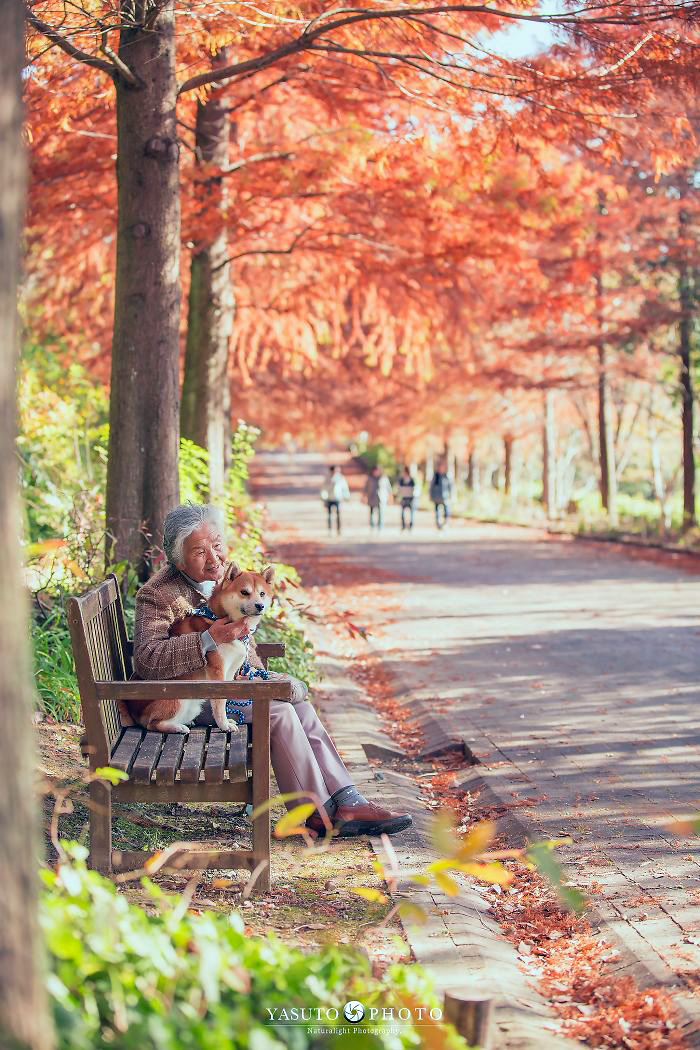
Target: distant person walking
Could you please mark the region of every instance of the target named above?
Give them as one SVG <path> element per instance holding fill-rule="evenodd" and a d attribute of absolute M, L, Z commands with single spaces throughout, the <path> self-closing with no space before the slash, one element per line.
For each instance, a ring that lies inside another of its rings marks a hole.
<path fill-rule="evenodd" d="M 340 509 L 341 503 L 350 498 L 350 492 L 347 481 L 338 465 L 332 465 L 329 469 L 329 473 L 321 493 L 321 497 L 325 503 L 327 511 L 328 531 L 332 533 L 332 522 L 333 512 L 335 512 L 336 528 L 338 536 L 341 532 L 341 514 Z"/>
<path fill-rule="evenodd" d="M 412 474 L 408 466 L 405 466 L 399 478 L 397 489 L 397 495 L 401 509 L 401 531 L 412 530 L 414 525 L 415 511 L 420 493 L 419 484 Z"/>
<path fill-rule="evenodd" d="M 365 487 L 365 495 L 369 508 L 369 520 L 370 528 L 374 528 L 375 521 L 379 532 L 383 526 L 383 515 L 384 509 L 391 496 L 391 483 L 381 467 L 376 466 L 367 479 Z"/>
<path fill-rule="evenodd" d="M 436 525 L 438 529 L 443 529 L 449 518 L 449 503 L 452 492 L 452 483 L 447 473 L 443 470 L 439 468 L 435 472 L 430 487 L 430 498 L 434 505 Z"/>

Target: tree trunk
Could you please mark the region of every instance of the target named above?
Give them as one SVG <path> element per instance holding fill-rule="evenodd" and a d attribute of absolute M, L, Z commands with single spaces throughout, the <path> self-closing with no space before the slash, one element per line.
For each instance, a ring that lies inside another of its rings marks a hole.
<path fill-rule="evenodd" d="M 425 462 L 425 483 L 426 487 L 429 487 L 434 473 L 434 458 L 432 453 L 427 455 Z"/>
<path fill-rule="evenodd" d="M 615 443 L 612 425 L 610 397 L 607 374 L 607 357 L 604 336 L 603 265 L 601 246 L 604 239 L 600 221 L 596 227 L 597 272 L 595 278 L 596 310 L 598 331 L 598 433 L 600 488 L 602 505 L 607 512 L 611 526 L 617 525 L 617 477 L 615 465 Z M 607 216 L 606 196 L 603 190 L 598 190 L 598 212 L 600 216 Z"/>
<path fill-rule="evenodd" d="M 178 469 L 179 421 L 178 416 L 180 283 L 179 278 L 180 227 L 179 150 L 177 141 L 174 18 L 174 0 L 164 0 L 158 15 L 145 30 L 126 19 L 120 37 L 120 55 L 141 82 L 135 87 L 118 77 L 116 82 L 118 214 L 115 310 L 110 401 L 110 429 L 107 492 L 108 561 L 130 560 L 144 579 L 149 569 L 148 547 L 159 539 L 164 516 L 179 500 Z"/>
<path fill-rule="evenodd" d="M 607 372 L 606 350 L 602 342 L 598 348 L 598 424 L 600 487 L 602 503 L 612 525 L 617 525 L 617 479 L 615 465 L 615 445 L 613 433 Z"/>
<path fill-rule="evenodd" d="M 658 431 L 655 416 L 655 390 L 652 384 L 650 391 L 650 396 L 647 411 L 648 432 L 654 494 L 659 504 L 659 531 L 662 537 L 666 536 L 669 526 L 668 502 L 669 488 L 665 480 Z"/>
<path fill-rule="evenodd" d="M 230 388 L 228 374 L 229 347 L 233 329 L 235 302 L 228 259 L 229 251 L 227 231 L 224 227 L 212 241 L 198 245 L 192 255 L 187 338 L 181 412 L 181 434 L 209 451 L 209 498 L 214 502 L 223 497 L 231 436 L 230 409 Z M 205 102 L 198 101 L 196 120 L 196 148 L 200 163 L 221 168 L 227 166 L 229 158 L 230 119 L 220 93 L 212 93 Z M 225 179 L 213 177 L 203 184 L 202 217 L 213 207 L 220 211 L 225 209 L 228 197 Z M 217 64 L 227 64 L 226 52 L 217 55 Z"/>
<path fill-rule="evenodd" d="M 548 518 L 556 515 L 556 467 L 555 434 L 554 391 L 549 389 L 545 394 L 544 403 L 543 450 L 543 502 Z"/>
<path fill-rule="evenodd" d="M 692 382 L 691 359 L 691 330 L 693 318 L 693 295 L 689 268 L 684 258 L 679 267 L 679 295 L 681 310 L 679 325 L 679 378 L 682 400 L 683 526 L 685 530 L 696 524 L 695 495 L 695 468 L 693 422 L 694 399 Z M 685 228 L 688 222 L 685 210 L 681 209 L 679 219 L 681 239 L 688 236 Z"/>
<path fill-rule="evenodd" d="M 0 657 L 3 669 L 0 699 L 3 722 L 0 737 L 0 767 L 4 776 L 0 800 L 0 883 L 3 900 L 3 913 L 0 928 L 0 1046 L 17 1050 L 47 1050 L 54 1045 L 47 1006 L 37 916 L 37 867 L 39 859 L 34 746 L 31 718 L 32 706 L 26 593 L 22 580 L 19 541 L 22 528 L 19 505 L 15 448 L 15 372 L 18 340 L 17 291 L 24 196 L 25 165 L 21 134 L 21 70 L 24 58 L 23 35 L 23 5 L 17 0 L 9 0 L 3 10 L 3 31 L 0 37 L 0 260 L 0 339 L 3 351 L 0 355 L 0 558 Z"/>
<path fill-rule="evenodd" d="M 513 437 L 507 434 L 504 438 L 504 491 L 507 496 L 511 493 L 512 483 L 512 463 Z"/>
<path fill-rule="evenodd" d="M 467 478 L 466 480 L 467 488 L 476 495 L 480 490 L 480 476 L 479 463 L 476 454 L 475 446 L 471 446 L 469 451 L 467 465 Z"/>

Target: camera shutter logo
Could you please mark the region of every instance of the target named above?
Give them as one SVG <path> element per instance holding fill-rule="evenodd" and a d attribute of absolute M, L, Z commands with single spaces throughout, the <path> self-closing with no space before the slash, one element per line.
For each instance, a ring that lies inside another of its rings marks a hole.
<path fill-rule="evenodd" d="M 358 1001 L 348 1001 L 343 1008 L 343 1013 L 346 1020 L 355 1023 L 359 1022 L 364 1018 L 365 1012 L 363 1004 Z"/>

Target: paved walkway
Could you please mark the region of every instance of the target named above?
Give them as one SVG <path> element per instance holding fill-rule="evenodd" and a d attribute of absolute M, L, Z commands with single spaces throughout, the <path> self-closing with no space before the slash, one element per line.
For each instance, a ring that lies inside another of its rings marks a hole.
<path fill-rule="evenodd" d="M 383 535 L 370 534 L 359 498 L 346 509 L 347 529 L 341 540 L 326 537 L 319 496 L 323 464 L 318 456 L 262 456 L 256 479 L 258 495 L 269 503 L 272 520 L 293 525 L 306 537 L 354 565 L 377 569 L 379 589 L 395 602 L 389 626 L 375 601 L 352 612 L 356 621 L 372 626 L 373 640 L 391 674 L 416 698 L 434 707 L 451 735 L 464 738 L 485 765 L 531 835 L 574 837 L 564 856 L 574 882 L 588 891 L 608 932 L 630 948 L 640 963 L 639 973 L 670 984 L 700 969 L 700 839 L 677 840 L 666 828 L 668 820 L 700 811 L 700 579 L 675 569 L 632 559 L 598 545 L 554 540 L 524 529 L 454 522 L 445 533 L 436 533 L 429 513 L 422 514 L 412 535 L 398 531 L 398 509 L 391 506 Z M 694 1014 L 699 1001 L 690 996 L 686 1004 Z M 294 543 L 284 547 L 293 559 Z"/>

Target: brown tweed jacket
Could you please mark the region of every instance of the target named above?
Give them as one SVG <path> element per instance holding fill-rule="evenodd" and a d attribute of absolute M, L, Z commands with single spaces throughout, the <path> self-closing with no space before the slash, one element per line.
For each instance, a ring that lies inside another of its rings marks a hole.
<path fill-rule="evenodd" d="M 193 609 L 206 604 L 206 599 L 171 565 L 157 572 L 136 594 L 133 664 L 136 675 L 143 679 L 174 679 L 204 667 L 206 662 L 200 633 L 185 634 L 178 637 L 169 637 L 169 630 L 174 622 L 190 614 Z M 252 666 L 261 666 L 251 639 L 249 657 Z"/>

